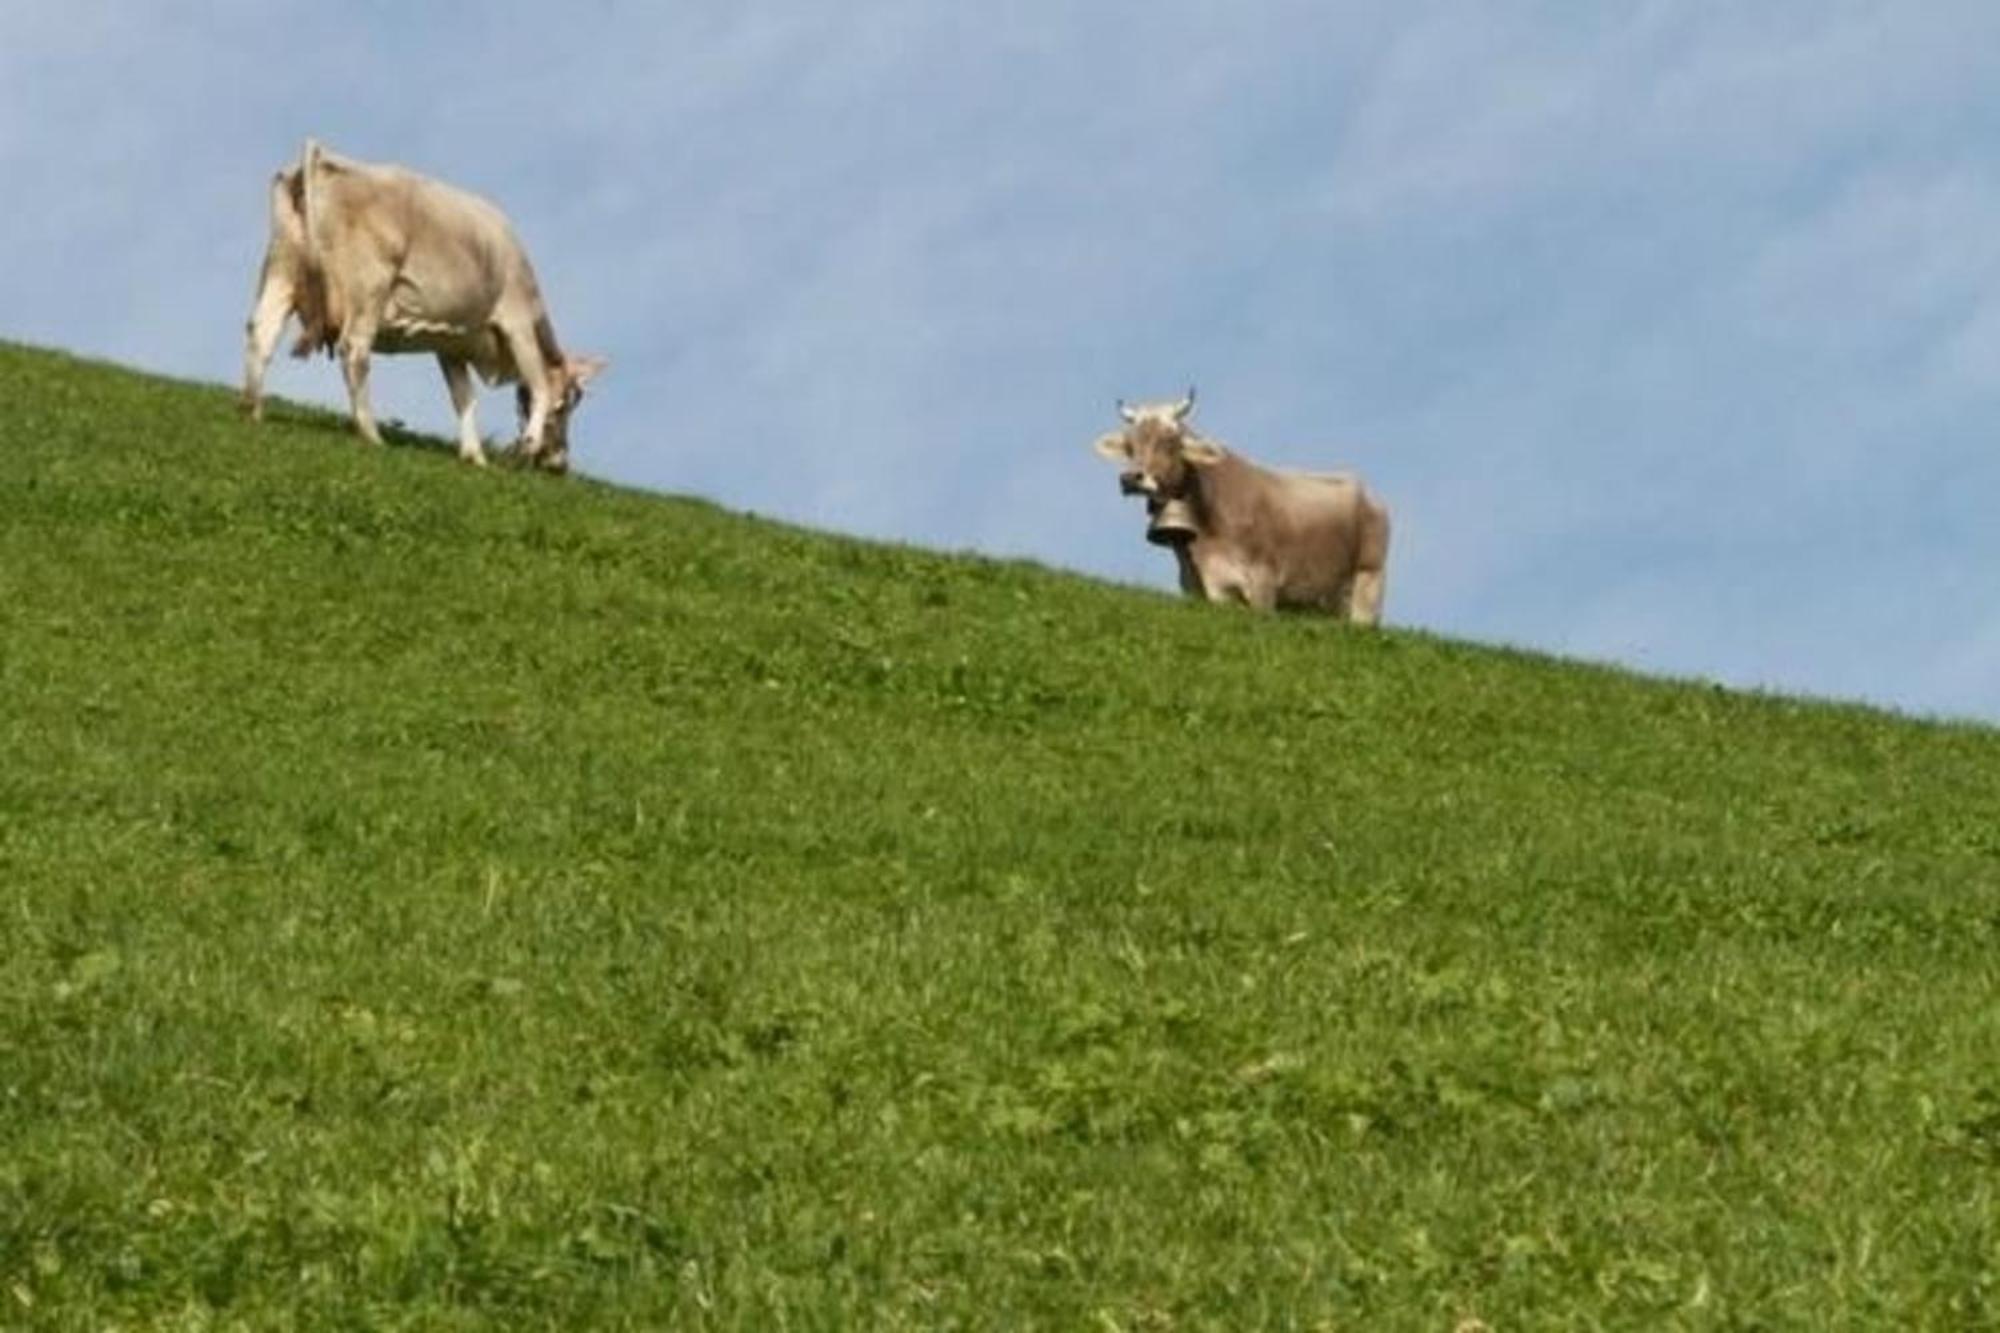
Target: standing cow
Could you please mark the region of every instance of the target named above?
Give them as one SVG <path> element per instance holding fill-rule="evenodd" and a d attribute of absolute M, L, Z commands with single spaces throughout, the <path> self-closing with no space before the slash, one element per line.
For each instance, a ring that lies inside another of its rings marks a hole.
<path fill-rule="evenodd" d="M 396 166 L 364 163 L 336 155 L 308 140 L 299 164 L 275 175 L 270 194 L 271 233 L 247 330 L 243 404 L 253 418 L 261 416 L 263 375 L 288 318 L 296 315 L 301 325 L 294 356 L 324 348 L 340 359 L 358 432 L 369 442 L 380 443 L 367 386 L 370 353 L 431 352 L 437 356 L 458 420 L 460 457 L 483 466 L 472 371 L 489 384 L 516 382 L 522 448 L 529 459 L 557 472 L 568 467 L 568 420 L 603 360 L 565 356 L 556 339 L 531 264 L 501 210 L 481 197 Z"/>
<path fill-rule="evenodd" d="M 1145 496 L 1149 518 L 1147 540 L 1174 550 L 1184 591 L 1217 602 L 1237 600 L 1259 609 L 1281 608 L 1320 611 L 1370 626 L 1380 623 L 1390 525 L 1387 509 L 1353 475 L 1270 471 L 1197 434 L 1188 422 L 1194 406 L 1194 390 L 1179 402 L 1119 408 L 1125 427 L 1096 441 L 1096 452 L 1121 464 L 1121 491 Z"/>

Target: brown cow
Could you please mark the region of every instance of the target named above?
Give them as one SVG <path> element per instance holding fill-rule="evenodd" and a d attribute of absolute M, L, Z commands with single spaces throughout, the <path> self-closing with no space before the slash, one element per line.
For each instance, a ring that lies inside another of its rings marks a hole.
<path fill-rule="evenodd" d="M 341 360 L 357 431 L 369 442 L 381 443 L 367 390 L 369 354 L 426 351 L 436 354 L 458 418 L 460 456 L 477 465 L 485 462 L 478 435 L 473 370 L 487 383 L 516 382 L 523 450 L 530 459 L 559 472 L 568 466 L 568 421 L 588 381 L 605 366 L 600 359 L 567 357 L 559 347 L 529 260 L 500 209 L 478 196 L 396 166 L 368 164 L 336 155 L 308 140 L 298 166 L 277 173 L 270 192 L 271 233 L 247 330 L 243 404 L 253 419 L 261 414 L 262 377 L 288 318 L 297 315 L 301 328 L 294 356 L 325 348 Z"/>
<path fill-rule="evenodd" d="M 1096 441 L 1097 453 L 1122 464 L 1121 490 L 1146 497 L 1149 520 L 1147 540 L 1174 550 L 1184 591 L 1216 602 L 1239 601 L 1259 609 L 1317 610 L 1373 627 L 1380 622 L 1390 525 L 1387 509 L 1353 475 L 1273 471 L 1259 466 L 1196 433 L 1188 422 L 1194 406 L 1194 390 L 1179 402 L 1119 408 L 1126 427 Z"/>

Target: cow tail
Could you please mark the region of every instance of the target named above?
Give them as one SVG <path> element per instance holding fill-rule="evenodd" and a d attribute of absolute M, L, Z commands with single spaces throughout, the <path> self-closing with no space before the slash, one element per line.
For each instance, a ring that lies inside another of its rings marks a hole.
<path fill-rule="evenodd" d="M 305 326 L 295 353 L 301 356 L 316 346 L 332 355 L 340 334 L 340 320 L 333 308 L 333 294 L 327 279 L 322 247 L 324 220 L 322 211 L 323 193 L 324 152 L 318 140 L 308 138 L 302 151 L 300 164 L 299 205 L 303 242 L 306 292 L 302 322 Z"/>
<path fill-rule="evenodd" d="M 548 373 L 552 375 L 564 365 L 565 357 L 556 339 L 552 324 L 547 315 L 543 313 L 537 316 L 534 329 L 536 341 Z"/>
<path fill-rule="evenodd" d="M 322 166 L 323 149 L 315 139 L 307 139 L 301 157 L 301 209 L 307 261 L 316 269 L 320 267 L 318 230 L 320 225 L 318 177 Z"/>

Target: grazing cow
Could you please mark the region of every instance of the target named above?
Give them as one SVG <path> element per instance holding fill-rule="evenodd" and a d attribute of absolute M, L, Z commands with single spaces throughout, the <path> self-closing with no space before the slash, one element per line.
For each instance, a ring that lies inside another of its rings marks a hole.
<path fill-rule="evenodd" d="M 367 387 L 370 353 L 431 352 L 437 357 L 458 419 L 460 457 L 483 466 L 472 371 L 489 384 L 516 382 L 522 448 L 529 459 L 557 472 L 568 467 L 568 420 L 603 360 L 567 357 L 558 344 L 530 262 L 502 211 L 481 197 L 396 166 L 368 164 L 336 155 L 308 140 L 299 165 L 276 173 L 270 192 L 271 233 L 247 330 L 243 406 L 254 419 L 261 415 L 263 375 L 288 318 L 296 315 L 300 325 L 294 356 L 325 348 L 341 361 L 357 431 L 368 442 L 381 443 Z"/>
<path fill-rule="evenodd" d="M 1389 533 L 1388 510 L 1353 475 L 1270 471 L 1197 434 L 1188 423 L 1194 404 L 1194 390 L 1179 402 L 1135 407 L 1118 404 L 1126 427 L 1097 440 L 1096 451 L 1122 465 L 1121 491 L 1145 496 L 1149 518 L 1147 540 L 1174 550 L 1184 591 L 1217 602 L 1237 600 L 1259 609 L 1321 610 L 1371 627 L 1380 621 Z"/>

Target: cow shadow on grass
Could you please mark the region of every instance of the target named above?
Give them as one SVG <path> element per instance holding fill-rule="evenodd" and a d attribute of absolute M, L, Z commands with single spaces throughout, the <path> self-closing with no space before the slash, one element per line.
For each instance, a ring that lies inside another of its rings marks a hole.
<path fill-rule="evenodd" d="M 263 423 L 327 433 L 354 447 L 368 447 L 356 431 L 349 416 L 332 410 L 267 399 L 264 406 Z M 412 429 L 398 418 L 379 419 L 377 425 L 385 446 L 393 448 L 406 448 L 455 457 L 457 453 L 456 441 Z M 482 441 L 488 463 L 496 467 L 532 470 L 517 441 L 503 441 L 489 438 Z"/>

